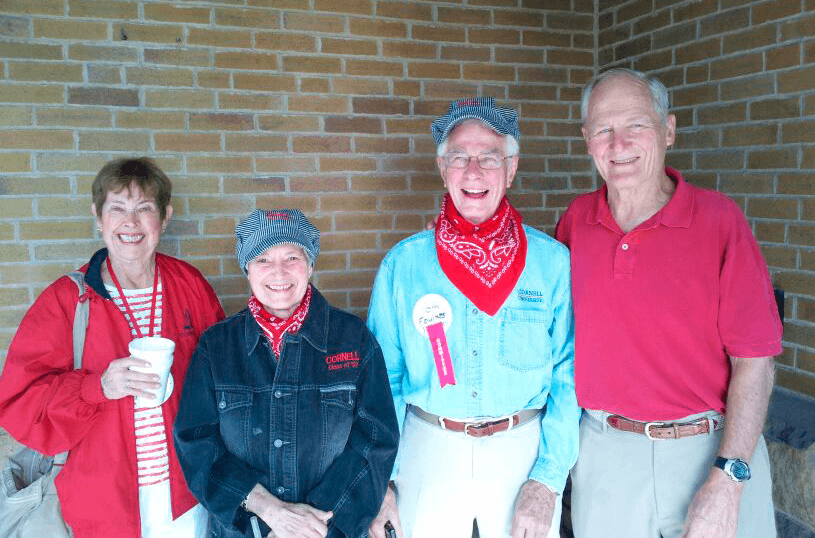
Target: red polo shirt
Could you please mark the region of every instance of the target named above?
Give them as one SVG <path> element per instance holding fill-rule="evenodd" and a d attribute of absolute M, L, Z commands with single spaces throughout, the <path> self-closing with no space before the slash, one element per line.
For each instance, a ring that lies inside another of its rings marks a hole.
<path fill-rule="evenodd" d="M 576 327 L 575 350 L 575 375 L 578 403 L 584 408 L 605 410 L 639 420 L 669 420 L 712 409 L 723 413 L 730 373 L 729 357 L 765 357 L 781 353 L 781 326 L 767 268 L 751 229 L 737 204 L 722 194 L 687 184 L 678 171 L 666 167 L 666 172 L 677 184 L 670 202 L 651 218 L 625 234 L 615 222 L 607 202 L 607 186 L 574 200 L 558 223 L 556 237 L 570 247 Z"/>

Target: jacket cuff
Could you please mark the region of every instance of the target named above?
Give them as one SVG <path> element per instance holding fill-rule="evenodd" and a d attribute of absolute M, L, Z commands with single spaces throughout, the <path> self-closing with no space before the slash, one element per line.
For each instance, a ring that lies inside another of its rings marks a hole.
<path fill-rule="evenodd" d="M 102 374 L 98 373 L 91 373 L 83 375 L 80 387 L 80 397 L 86 404 L 96 405 L 107 402 L 108 398 L 104 394 L 101 383 Z"/>

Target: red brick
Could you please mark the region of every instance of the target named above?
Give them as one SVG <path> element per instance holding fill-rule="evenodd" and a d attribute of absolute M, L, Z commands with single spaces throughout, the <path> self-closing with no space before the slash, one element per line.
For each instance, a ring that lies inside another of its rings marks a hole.
<path fill-rule="evenodd" d="M 796 245 L 815 246 L 815 225 L 811 224 L 799 224 L 793 223 L 789 225 L 788 240 L 790 244 Z M 797 216 L 797 204 L 796 202 L 796 210 L 793 214 L 785 216 L 788 219 L 795 219 Z M 795 203 L 797 200 L 793 200 Z"/>
<path fill-rule="evenodd" d="M 410 152 L 410 140 L 407 138 L 397 138 L 376 136 L 374 137 L 365 137 L 355 136 L 355 148 L 357 152 L 365 154 L 373 153 L 394 154 L 406 154 Z"/>
<path fill-rule="evenodd" d="M 725 54 L 742 50 L 751 50 L 762 46 L 771 45 L 776 42 L 776 29 L 774 25 L 764 25 L 766 26 L 753 27 L 743 31 L 732 34 L 725 35 L 723 38 L 722 52 Z"/>
<path fill-rule="evenodd" d="M 127 151 L 133 153 L 144 153 L 150 150 L 150 136 L 146 133 L 118 132 L 101 131 L 103 132 L 80 132 L 78 148 L 81 151 Z"/>
<path fill-rule="evenodd" d="M 721 100 L 726 101 L 757 98 L 763 95 L 775 95 L 775 76 L 767 74 L 763 74 L 747 78 L 742 77 L 734 81 L 722 81 L 720 87 L 720 96 Z"/>
<path fill-rule="evenodd" d="M 118 19 L 139 20 L 138 5 L 136 2 L 106 2 L 100 3 L 95 0 L 69 0 L 68 5 L 68 15 L 74 18 L 82 17 L 86 17 L 108 19 Z"/>
<path fill-rule="evenodd" d="M 731 56 L 715 61 L 711 62 L 711 79 L 716 80 L 730 78 L 761 72 L 763 68 L 763 54 L 759 52 L 737 56 Z"/>
<path fill-rule="evenodd" d="M 33 62 L 9 62 L 9 78 L 12 80 L 31 81 L 54 82 L 82 82 L 83 78 L 83 73 L 82 66 L 78 64 L 68 64 Z"/>
<path fill-rule="evenodd" d="M 777 190 L 778 194 L 797 195 L 812 195 L 815 191 L 815 174 L 810 173 L 808 174 L 779 174 Z"/>
<path fill-rule="evenodd" d="M 324 120 L 324 128 L 326 132 L 333 133 L 362 133 L 373 134 L 382 133 L 382 124 L 381 120 L 377 118 L 361 117 L 326 117 Z"/>
<path fill-rule="evenodd" d="M 343 33 L 344 29 L 344 19 L 338 16 L 298 12 L 286 12 L 283 21 L 283 27 L 289 30 L 338 34 Z"/>
<path fill-rule="evenodd" d="M 551 50 L 547 50 L 547 62 L 551 64 L 574 66 L 591 66 L 593 63 L 593 54 L 589 52 L 571 51 L 564 51 L 549 49 Z"/>
<path fill-rule="evenodd" d="M 617 3 L 623 4 L 617 12 L 617 22 L 620 23 L 639 17 L 644 13 L 649 13 L 652 9 L 652 0 L 633 0 L 624 3 L 620 2 Z M 604 7 L 607 7 L 608 2 L 604 2 Z"/>
<path fill-rule="evenodd" d="M 407 27 L 405 23 L 392 21 L 376 20 L 372 20 L 361 18 L 351 18 L 349 21 L 350 34 L 358 36 L 366 36 L 385 37 L 391 39 L 407 38 Z"/>
<path fill-rule="evenodd" d="M 283 178 L 279 177 L 263 177 L 253 176 L 248 178 L 225 178 L 223 182 L 224 190 L 224 194 L 266 194 L 270 192 L 282 192 L 285 188 L 285 183 Z"/>
<path fill-rule="evenodd" d="M 413 39 L 423 41 L 446 42 L 465 42 L 467 39 L 466 30 L 463 28 L 458 28 L 454 26 L 429 26 L 414 24 L 412 30 L 412 35 Z"/>
<path fill-rule="evenodd" d="M 812 81 L 815 80 L 815 66 L 812 66 L 803 68 L 787 71 L 778 74 L 778 93 L 789 93 L 807 91 L 812 88 Z"/>
<path fill-rule="evenodd" d="M 300 89 L 301 93 L 342 93 L 340 92 L 331 92 L 331 90 L 328 79 L 320 77 L 314 77 L 310 78 L 300 78 Z"/>
<path fill-rule="evenodd" d="M 230 69 L 249 69 L 269 71 L 278 71 L 278 60 L 276 55 L 270 54 L 243 52 L 215 52 L 215 67 Z"/>
<path fill-rule="evenodd" d="M 441 57 L 442 60 L 454 60 L 472 62 L 482 62 L 489 63 L 492 54 L 490 49 L 486 47 L 477 47 L 453 45 L 442 46 Z"/>
<path fill-rule="evenodd" d="M 29 15 L 33 14 L 52 15 L 56 15 L 60 16 L 65 15 L 64 0 L 40 0 L 36 2 L 29 0 L 4 0 L 2 8 L 4 13 L 25 14 Z"/>
<path fill-rule="evenodd" d="M 559 32 L 543 31 L 528 31 L 524 30 L 522 37 L 522 43 L 526 46 L 551 47 L 560 47 L 567 48 L 571 46 L 571 39 L 569 34 Z M 506 44 L 513 44 L 511 43 L 503 43 Z"/>
<path fill-rule="evenodd" d="M 548 13 L 546 19 L 546 27 L 551 29 L 560 30 L 567 30 L 571 32 L 592 32 L 593 28 L 593 16 L 590 14 L 566 13 Z"/>
<path fill-rule="evenodd" d="M 182 133 L 155 133 L 155 150 L 160 151 L 187 152 L 211 152 L 221 150 L 220 135 L 216 134 Z"/>
<path fill-rule="evenodd" d="M 294 157 L 288 155 L 284 157 L 268 157 L 258 156 L 255 160 L 255 164 L 257 172 L 270 173 L 313 173 L 317 171 L 316 161 L 314 157 L 302 157 L 298 156 Z"/>
<path fill-rule="evenodd" d="M 210 9 L 191 6 L 177 6 L 153 4 L 144 5 L 144 17 L 148 20 L 155 20 L 165 22 L 183 22 L 201 24 L 208 24 L 210 17 Z"/>
<path fill-rule="evenodd" d="M 407 179 L 405 175 L 392 176 L 378 176 L 360 175 L 351 177 L 351 192 L 373 192 L 377 194 L 387 191 L 403 191 L 407 189 Z"/>
<path fill-rule="evenodd" d="M 288 101 L 288 109 L 292 112 L 297 111 L 312 112 L 335 113 L 340 113 L 346 111 L 348 106 L 348 99 L 344 96 L 341 97 L 337 96 L 326 97 L 308 96 L 297 97 L 291 96 Z"/>
<path fill-rule="evenodd" d="M 786 41 L 796 39 L 808 39 L 812 37 L 812 30 L 815 25 L 815 14 L 803 14 L 797 17 L 792 20 L 783 22 L 780 26 L 781 40 Z"/>
<path fill-rule="evenodd" d="M 740 194 L 773 194 L 773 174 L 767 174 L 745 173 L 739 170 L 737 173 L 726 173 L 720 174 L 719 190 L 725 193 L 731 194 L 735 193 Z"/>
<path fill-rule="evenodd" d="M 115 125 L 120 128 L 135 129 L 166 130 L 181 130 L 185 128 L 185 114 L 180 112 L 149 111 L 143 110 L 134 111 L 126 110 L 117 111 Z"/>
<path fill-rule="evenodd" d="M 0 42 L 0 58 L 6 59 L 13 58 L 46 60 L 63 60 L 62 47 L 57 45 L 45 45 L 25 43 Z"/>
<path fill-rule="evenodd" d="M 267 9 L 215 8 L 215 23 L 219 26 L 234 26 L 252 28 L 280 28 L 280 22 L 278 12 Z"/>
<path fill-rule="evenodd" d="M 80 39 L 85 41 L 108 40 L 108 26 L 106 22 L 88 21 L 84 21 L 76 19 L 34 19 L 33 24 L 34 38 L 63 39 Z M 8 12 L 7 3 L 2 7 Z"/>
<path fill-rule="evenodd" d="M 800 121 L 788 122 L 782 124 L 782 144 L 807 143 L 815 143 L 815 120 Z"/>
<path fill-rule="evenodd" d="M 714 39 L 698 40 L 692 44 L 679 47 L 675 50 L 675 65 L 681 65 L 696 62 L 718 56 L 721 54 L 720 40 L 717 38 Z"/>
<path fill-rule="evenodd" d="M 741 146 L 764 145 L 772 145 L 776 143 L 777 139 L 778 127 L 775 125 L 750 125 L 746 126 L 728 127 L 723 130 L 722 143 L 723 146 Z"/>
<path fill-rule="evenodd" d="M 485 26 L 491 24 L 492 14 L 490 10 L 482 9 L 463 8 L 455 7 L 447 7 L 439 6 L 437 9 L 437 21 L 441 23 L 450 23 L 460 25 L 466 25 Z"/>
<path fill-rule="evenodd" d="M 322 57 L 292 56 L 284 56 L 282 60 L 282 71 L 313 73 L 325 74 L 330 73 L 340 73 L 342 69 L 340 58 Z"/>
<path fill-rule="evenodd" d="M 789 45 L 775 48 L 765 51 L 766 66 L 768 70 L 776 70 L 799 65 L 801 63 L 800 44 L 796 43 Z"/>
<path fill-rule="evenodd" d="M 86 104 L 98 106 L 140 106 L 139 99 L 138 90 L 105 88 L 68 87 L 68 103 L 73 104 Z"/>
<path fill-rule="evenodd" d="M 226 151 L 235 152 L 250 152 L 254 153 L 277 152 L 283 152 L 287 151 L 287 138 L 284 136 L 278 136 L 258 134 L 227 134 L 225 137 L 225 147 Z"/>
<path fill-rule="evenodd" d="M 319 130 L 319 122 L 318 118 L 314 117 L 295 115 L 290 116 L 276 114 L 260 116 L 258 120 L 260 130 L 274 131 L 299 132 L 314 132 Z"/>
<path fill-rule="evenodd" d="M 530 11 L 505 10 L 493 10 L 493 24 L 499 26 L 524 26 L 536 28 L 540 28 L 544 26 L 544 14 Z"/>
<path fill-rule="evenodd" d="M 541 64 L 543 61 L 543 51 L 526 48 L 507 48 L 495 47 L 495 61 L 499 63 L 524 64 Z"/>
<path fill-rule="evenodd" d="M 504 67 L 486 64 L 465 64 L 463 67 L 463 78 L 471 80 L 486 81 L 494 80 L 503 81 L 515 81 L 515 67 Z"/>
<path fill-rule="evenodd" d="M 333 177 L 325 174 L 315 176 L 303 176 L 289 179 L 290 191 L 295 192 L 343 192 L 347 191 L 348 181 L 343 177 Z"/>
<path fill-rule="evenodd" d="M 697 108 L 697 115 L 698 123 L 702 125 L 706 125 L 737 122 L 746 120 L 746 107 L 745 103 L 731 103 L 733 104 L 716 105 Z"/>
<path fill-rule="evenodd" d="M 133 47 L 127 46 L 115 46 L 109 47 L 93 45 L 75 44 L 68 47 L 69 52 L 68 57 L 73 60 L 96 62 L 118 62 L 122 63 L 129 62 L 137 62 L 139 59 L 139 50 Z"/>
<path fill-rule="evenodd" d="M 377 17 L 408 19 L 423 21 L 432 21 L 432 6 L 418 4 L 399 2 L 382 1 L 377 3 Z"/>
<path fill-rule="evenodd" d="M 398 99 L 376 98 L 352 98 L 352 104 L 353 112 L 359 114 L 394 115 L 406 115 L 410 113 L 410 103 L 406 100 Z"/>
<path fill-rule="evenodd" d="M 344 0 L 340 3 L 335 0 L 315 0 L 315 11 L 327 11 L 360 15 L 369 15 L 373 15 L 372 4 L 369 0 Z"/>
<path fill-rule="evenodd" d="M 797 160 L 798 162 L 797 151 L 793 148 L 787 148 L 783 149 L 761 150 L 750 151 L 748 157 L 748 168 L 753 169 L 793 168 L 798 168 Z"/>
<path fill-rule="evenodd" d="M 252 160 L 248 157 L 199 157 L 196 156 L 187 158 L 187 170 L 192 173 L 214 173 L 243 174 L 251 172 L 252 168 Z"/>
<path fill-rule="evenodd" d="M 348 153 L 351 151 L 350 144 L 350 138 L 342 136 L 296 136 L 292 138 L 292 145 L 294 153 Z"/>
<path fill-rule="evenodd" d="M 126 82 L 131 85 L 140 86 L 193 86 L 194 81 L 192 72 L 188 70 L 164 69 L 151 68 L 126 68 Z"/>
<path fill-rule="evenodd" d="M 791 2 L 787 0 L 770 0 L 772 1 L 758 2 L 754 3 L 752 9 L 752 24 L 758 25 L 768 21 L 775 20 L 799 13 L 800 13 L 800 4 L 795 2 Z"/>
<path fill-rule="evenodd" d="M 187 43 L 193 45 L 215 46 L 229 48 L 251 48 L 252 40 L 252 35 L 248 31 L 242 30 L 228 30 L 190 27 L 188 30 Z M 256 38 L 257 42 L 257 48 L 268 48 L 260 45 L 265 35 L 259 33 Z"/>
<path fill-rule="evenodd" d="M 403 67 L 401 63 L 397 62 L 391 62 L 368 60 L 359 60 L 345 59 L 345 72 L 350 75 L 365 76 L 400 77 L 403 73 Z"/>
<path fill-rule="evenodd" d="M 345 39 L 330 38 L 326 37 L 321 40 L 321 52 L 327 54 L 356 55 L 364 55 L 366 56 L 377 55 L 377 43 L 373 40 Z"/>
<path fill-rule="evenodd" d="M 750 104 L 750 116 L 752 120 L 782 119 L 785 118 L 796 118 L 800 116 L 800 110 L 799 99 L 797 98 L 775 99 L 768 99 L 754 102 Z"/>
<path fill-rule="evenodd" d="M 211 64 L 208 51 L 187 50 L 181 51 L 177 50 L 157 49 L 145 49 L 144 53 L 145 63 L 151 63 L 169 65 L 207 67 Z"/>
<path fill-rule="evenodd" d="M 233 77 L 235 89 L 246 90 L 254 90 L 268 92 L 294 92 L 296 89 L 296 77 L 289 75 L 272 75 L 253 73 L 234 73 Z"/>
<path fill-rule="evenodd" d="M 212 109 L 214 106 L 214 101 L 212 93 L 208 91 L 201 91 L 191 90 L 187 91 L 175 90 L 148 90 L 144 92 L 145 97 L 145 101 L 144 105 L 149 108 L 174 108 L 197 109 Z"/>
<path fill-rule="evenodd" d="M 797 199 L 793 198 L 767 197 L 768 198 L 750 197 L 748 200 L 747 217 L 782 219 L 793 219 L 797 218 L 798 212 L 798 204 Z"/>
<path fill-rule="evenodd" d="M 732 150 L 718 150 L 710 151 L 698 152 L 696 156 L 697 168 L 702 170 L 711 169 L 719 169 L 724 170 L 735 169 L 739 169 L 743 168 L 744 158 L 744 152 Z"/>
<path fill-rule="evenodd" d="M 257 110 L 266 112 L 274 110 L 283 110 L 283 99 L 281 96 L 265 95 L 249 95 L 242 93 L 231 93 L 219 92 L 219 105 L 221 110 L 247 110 L 245 109 Z"/>
<path fill-rule="evenodd" d="M 319 170 L 322 172 L 370 172 L 376 170 L 376 160 L 372 158 L 362 157 L 351 158 L 345 157 L 320 157 L 319 162 Z"/>
<path fill-rule="evenodd" d="M 189 129 L 195 131 L 220 130 L 235 131 L 244 131 L 251 130 L 253 126 L 253 120 L 251 115 L 234 113 L 235 114 L 221 113 L 192 113 L 189 117 Z"/>
<path fill-rule="evenodd" d="M 436 170 L 435 159 L 425 155 L 425 157 L 387 157 L 384 161 L 384 169 L 390 172 L 400 171 L 411 172 L 428 172 Z"/>

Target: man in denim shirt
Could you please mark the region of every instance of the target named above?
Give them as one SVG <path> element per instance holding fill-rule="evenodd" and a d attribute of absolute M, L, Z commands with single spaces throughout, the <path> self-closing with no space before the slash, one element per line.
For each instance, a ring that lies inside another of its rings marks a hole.
<path fill-rule="evenodd" d="M 522 224 L 520 216 L 504 197 L 518 167 L 518 124 L 515 110 L 495 106 L 493 98 L 462 99 L 451 104 L 448 114 L 437 119 L 432 128 L 437 147 L 437 163 L 448 194 L 443 199 L 435 231 L 420 232 L 396 245 L 382 262 L 373 289 L 367 323 L 383 349 L 402 437 L 392 481 L 379 515 L 370 526 L 371 537 L 380 538 L 389 520 L 399 538 L 470 537 L 475 518 L 482 538 L 539 538 L 559 536 L 560 494 L 577 455 L 579 414 L 573 380 L 573 321 L 568 250 L 547 235 Z"/>

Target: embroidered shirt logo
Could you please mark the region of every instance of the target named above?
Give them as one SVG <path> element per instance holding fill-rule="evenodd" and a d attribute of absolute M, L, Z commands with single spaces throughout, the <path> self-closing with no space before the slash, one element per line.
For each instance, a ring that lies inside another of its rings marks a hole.
<path fill-rule="evenodd" d="M 535 290 L 519 289 L 518 292 L 518 297 L 521 301 L 532 302 L 543 302 L 543 292 Z"/>
<path fill-rule="evenodd" d="M 358 368 L 360 359 L 358 352 L 354 351 L 352 352 L 343 352 L 327 356 L 325 362 L 329 371 L 353 368 Z"/>

